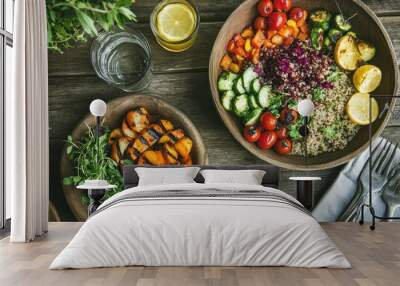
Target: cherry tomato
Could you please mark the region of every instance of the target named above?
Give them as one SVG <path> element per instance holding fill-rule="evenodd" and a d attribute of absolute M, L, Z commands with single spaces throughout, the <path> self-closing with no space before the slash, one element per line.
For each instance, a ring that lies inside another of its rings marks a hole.
<path fill-rule="evenodd" d="M 263 133 L 262 133 L 258 141 L 257 142 L 258 147 L 263 150 L 271 149 L 275 144 L 277 142 L 278 138 L 275 132 L 273 131 L 267 131 Z"/>
<path fill-rule="evenodd" d="M 259 18 L 258 16 L 254 22 L 254 28 L 258 30 L 260 29 L 263 30 L 267 29 L 268 24 L 267 19 L 268 18 L 262 17 L 260 16 Z"/>
<path fill-rule="evenodd" d="M 287 20 L 286 14 L 282 12 L 273 12 L 268 18 L 268 26 L 270 30 L 279 30 L 286 24 Z"/>
<path fill-rule="evenodd" d="M 289 16 L 290 14 L 290 19 L 292 19 L 297 22 L 298 21 L 302 20 L 304 18 L 305 14 L 305 10 L 301 8 L 296 7 L 291 10 Z"/>
<path fill-rule="evenodd" d="M 263 114 L 260 121 L 263 128 L 267 130 L 272 131 L 276 129 L 277 125 L 277 119 L 271 112 L 267 112 Z"/>
<path fill-rule="evenodd" d="M 259 128 L 255 126 L 247 126 L 246 128 L 245 126 L 243 133 L 244 137 L 248 142 L 253 143 L 259 140 L 261 133 L 260 128 Z"/>
<path fill-rule="evenodd" d="M 292 6 L 292 0 L 274 0 L 274 3 L 273 3 L 276 10 L 283 12 L 285 11 L 289 11 Z"/>
<path fill-rule="evenodd" d="M 273 4 L 271 0 L 261 0 L 258 4 L 258 6 L 257 6 L 259 14 L 264 17 L 268 17 L 273 11 L 274 9 Z"/>
<path fill-rule="evenodd" d="M 277 141 L 274 147 L 274 149 L 278 154 L 283 155 L 287 155 L 291 153 L 292 149 L 292 142 L 288 139 L 282 139 Z"/>
<path fill-rule="evenodd" d="M 287 108 L 283 108 L 280 114 L 280 118 L 281 122 L 285 124 L 285 125 L 289 125 L 295 123 L 298 119 L 299 115 L 297 112 L 297 111 Z"/>
<path fill-rule="evenodd" d="M 283 139 L 287 138 L 287 134 L 288 130 L 286 127 L 282 127 L 280 128 L 275 131 L 277 135 L 278 139 Z"/>

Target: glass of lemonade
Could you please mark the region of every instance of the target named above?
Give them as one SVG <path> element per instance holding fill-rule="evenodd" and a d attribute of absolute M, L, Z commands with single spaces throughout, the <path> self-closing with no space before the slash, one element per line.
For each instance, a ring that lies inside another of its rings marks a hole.
<path fill-rule="evenodd" d="M 152 31 L 158 43 L 166 50 L 174 52 L 180 52 L 189 49 L 194 43 L 196 39 L 200 21 L 199 13 L 195 5 L 191 2 L 187 0 L 163 0 L 157 4 L 152 13 L 150 21 Z"/>

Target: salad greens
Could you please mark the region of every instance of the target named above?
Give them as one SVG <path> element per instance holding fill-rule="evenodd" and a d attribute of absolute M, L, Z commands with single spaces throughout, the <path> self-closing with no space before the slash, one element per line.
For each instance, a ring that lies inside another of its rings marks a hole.
<path fill-rule="evenodd" d="M 296 123 L 289 125 L 288 126 L 289 136 L 294 140 L 300 140 L 304 137 L 300 134 L 300 129 L 304 124 L 304 118 L 300 118 Z"/>
<path fill-rule="evenodd" d="M 132 21 L 136 21 L 136 15 L 129 9 L 136 0 L 46 0 L 48 41 L 48 48 L 63 54 L 63 49 L 72 47 L 75 42 L 83 42 L 87 40 L 87 36 L 93 37 L 98 35 L 99 28 L 109 32 L 115 26 L 123 30 L 125 23 Z"/>

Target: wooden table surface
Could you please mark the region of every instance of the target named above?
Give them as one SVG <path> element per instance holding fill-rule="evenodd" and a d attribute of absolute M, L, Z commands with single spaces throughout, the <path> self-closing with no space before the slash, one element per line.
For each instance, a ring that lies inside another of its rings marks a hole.
<path fill-rule="evenodd" d="M 218 32 L 227 17 L 242 1 L 238 0 L 213 1 L 209 0 L 194 0 L 200 11 L 201 22 L 198 40 L 191 49 L 182 53 L 170 53 L 158 46 L 151 32 L 149 22 L 149 16 L 154 6 L 159 0 L 138 0 L 133 9 L 140 21 L 132 26 L 143 32 L 149 41 L 152 49 L 154 77 L 149 87 L 142 94 L 159 96 L 186 113 L 201 132 L 208 150 L 210 164 L 230 165 L 235 164 L 263 164 L 264 162 L 253 156 L 240 145 L 230 134 L 219 117 L 213 104 L 208 81 L 208 62 L 212 46 Z M 65 201 L 59 172 L 61 152 L 66 138 L 77 124 L 89 111 L 89 105 L 92 100 L 98 98 L 108 101 L 127 94 L 108 85 L 96 76 L 91 66 L 89 58 L 90 46 L 90 41 L 67 50 L 63 55 L 49 53 L 49 100 L 50 134 L 50 198 L 54 203 L 63 220 L 74 220 Z M 362 0 L 377 14 L 391 36 L 398 57 L 400 57 L 400 0 Z M 322 181 L 317 184 L 317 200 L 331 183 L 340 168 L 312 173 L 323 177 Z M 289 177 L 300 173 L 281 169 L 280 189 L 292 194 L 295 194 L 295 183 L 288 180 Z M 400 141 L 400 118 L 393 118 L 384 132 L 384 136 Z M 396 109 L 400 110 L 400 104 Z"/>

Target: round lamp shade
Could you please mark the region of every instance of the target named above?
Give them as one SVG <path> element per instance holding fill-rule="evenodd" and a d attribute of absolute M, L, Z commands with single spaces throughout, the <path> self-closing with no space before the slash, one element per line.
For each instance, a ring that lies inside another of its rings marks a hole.
<path fill-rule="evenodd" d="M 307 99 L 303 100 L 301 100 L 298 105 L 298 112 L 299 112 L 301 116 L 305 117 L 309 117 L 313 112 L 315 107 L 312 101 L 313 100 Z"/>
<path fill-rule="evenodd" d="M 99 117 L 104 116 L 107 110 L 107 106 L 105 102 L 103 100 L 97 99 L 95 100 L 93 100 L 90 105 L 90 111 L 92 115 Z"/>

